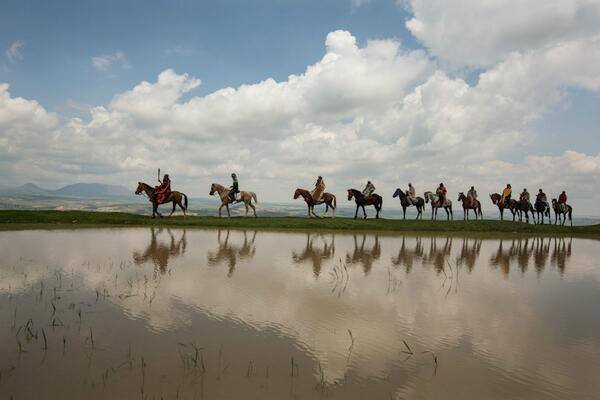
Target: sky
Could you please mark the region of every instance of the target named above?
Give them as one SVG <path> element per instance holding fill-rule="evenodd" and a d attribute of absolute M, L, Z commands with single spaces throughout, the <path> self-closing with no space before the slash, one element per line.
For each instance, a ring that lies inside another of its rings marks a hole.
<path fill-rule="evenodd" d="M 535 191 L 542 186 L 552 198 L 565 189 L 576 213 L 598 215 L 600 173 L 600 0 L 476 0 L 202 1 L 3 1 L 0 5 L 0 176 L 3 186 L 31 182 L 50 189 L 76 182 L 101 182 L 135 188 L 137 181 L 155 182 L 157 167 L 171 175 L 174 189 L 205 198 L 213 181 L 229 185 L 231 171 L 239 175 L 241 188 L 254 191 L 262 201 L 290 201 L 296 187 L 309 188 L 321 174 L 328 189 L 343 199 L 347 187 L 362 187 L 369 178 L 391 206 L 393 190 L 412 182 L 420 194 L 444 181 L 453 199 L 474 184 L 483 198 L 507 184 Z"/>

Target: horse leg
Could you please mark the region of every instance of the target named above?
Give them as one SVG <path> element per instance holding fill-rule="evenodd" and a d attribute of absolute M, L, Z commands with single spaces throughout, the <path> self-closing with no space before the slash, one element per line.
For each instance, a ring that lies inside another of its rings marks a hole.
<path fill-rule="evenodd" d="M 228 212 L 228 217 L 230 217 L 230 211 L 229 206 L 230 205 L 226 204 L 227 214 Z"/>
<path fill-rule="evenodd" d="M 445 207 L 444 210 L 446 211 L 447 215 L 447 219 L 449 222 L 450 218 L 450 214 L 448 208 Z"/>
<path fill-rule="evenodd" d="M 248 204 L 246 203 L 244 203 L 245 209 L 245 217 L 247 217 L 249 208 L 248 209 Z"/>
<path fill-rule="evenodd" d="M 223 217 L 222 216 L 222 209 L 224 205 L 225 204 L 221 204 L 221 205 L 218 210 L 219 214 L 219 218 Z"/>
<path fill-rule="evenodd" d="M 356 206 L 356 209 L 354 219 L 357 219 L 357 215 L 359 207 L 358 203 Z"/>
<path fill-rule="evenodd" d="M 501 217 L 501 220 L 503 220 L 503 212 L 504 212 L 503 208 L 499 208 Z"/>
<path fill-rule="evenodd" d="M 255 217 L 257 217 L 256 210 L 255 206 L 251 203 L 249 203 L 249 206 L 253 209 L 253 213 Z"/>
<path fill-rule="evenodd" d="M 407 207 L 403 206 L 403 218 L 405 221 L 406 217 L 406 208 Z"/>
<path fill-rule="evenodd" d="M 367 218 L 366 209 L 365 211 L 365 206 L 363 205 L 361 205 L 363 212 L 364 216 L 363 219 L 366 219 Z"/>
<path fill-rule="evenodd" d="M 173 199 L 172 204 L 172 210 L 170 214 L 169 213 L 169 217 L 172 216 L 175 211 L 177 203 L 176 203 L 175 199 Z"/>
<path fill-rule="evenodd" d="M 154 202 L 152 205 L 153 208 L 152 215 L 153 220 L 156 216 L 157 206 Z"/>

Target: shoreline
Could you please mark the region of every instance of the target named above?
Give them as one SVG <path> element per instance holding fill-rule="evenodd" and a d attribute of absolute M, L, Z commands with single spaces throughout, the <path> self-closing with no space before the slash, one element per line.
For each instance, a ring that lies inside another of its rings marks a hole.
<path fill-rule="evenodd" d="M 69 211 L 58 211 L 0 210 L 0 230 L 94 228 L 143 227 L 168 227 L 250 229 L 276 231 L 292 231 L 349 232 L 359 232 L 441 234 L 459 234 L 463 235 L 476 234 L 494 234 L 504 236 L 566 236 L 600 238 L 600 224 L 595 225 L 577 226 L 536 225 L 517 222 L 493 220 L 467 221 L 462 220 L 447 221 L 443 220 L 433 221 L 426 219 L 421 220 L 377 219 L 372 218 L 365 220 L 340 217 L 332 218 L 311 219 L 304 217 L 238 217 L 224 218 L 201 216 L 177 216 L 153 219 L 148 216 L 115 212 Z"/>

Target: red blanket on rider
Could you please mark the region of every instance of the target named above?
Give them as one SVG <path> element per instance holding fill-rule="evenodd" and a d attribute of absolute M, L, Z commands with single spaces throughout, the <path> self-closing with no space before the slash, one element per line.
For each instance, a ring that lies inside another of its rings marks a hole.
<path fill-rule="evenodd" d="M 169 178 L 165 178 L 160 186 L 155 187 L 155 193 L 156 201 L 160 204 L 164 203 L 167 200 L 171 193 L 170 180 Z"/>

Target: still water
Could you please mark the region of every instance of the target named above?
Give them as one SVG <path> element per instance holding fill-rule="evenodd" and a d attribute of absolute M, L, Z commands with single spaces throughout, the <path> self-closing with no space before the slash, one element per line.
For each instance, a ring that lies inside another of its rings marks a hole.
<path fill-rule="evenodd" d="M 596 399 L 600 397 L 600 242 L 586 239 L 554 238 L 498 238 L 275 232 L 130 228 L 125 229 L 0 231 L 0 398 L 29 399 L 163 398 L 264 399 L 304 398 L 375 399 Z"/>

